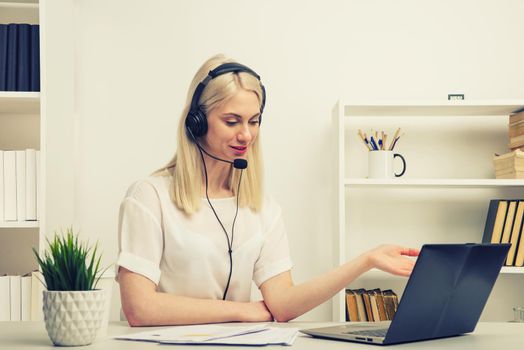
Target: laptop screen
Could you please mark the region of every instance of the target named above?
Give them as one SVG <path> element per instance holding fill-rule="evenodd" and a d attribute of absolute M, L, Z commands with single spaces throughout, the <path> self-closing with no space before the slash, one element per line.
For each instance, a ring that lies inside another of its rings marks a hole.
<path fill-rule="evenodd" d="M 386 338 L 386 343 L 394 343 L 451 336 L 473 331 L 478 321 L 505 259 L 510 246 L 509 244 L 437 244 L 433 245 L 424 245 L 404 292 L 394 319 L 388 331 Z"/>

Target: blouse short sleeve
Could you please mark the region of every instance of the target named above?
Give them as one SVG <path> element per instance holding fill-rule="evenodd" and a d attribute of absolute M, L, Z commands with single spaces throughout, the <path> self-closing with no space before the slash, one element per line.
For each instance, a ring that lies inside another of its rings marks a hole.
<path fill-rule="evenodd" d="M 289 253 L 289 247 L 287 235 L 284 223 L 282 217 L 282 212 L 280 207 L 272 198 L 268 198 L 264 204 L 264 208 L 262 214 L 263 240 L 260 254 L 254 266 L 254 274 L 253 279 L 258 288 L 267 280 L 283 272 L 290 270 L 293 265 Z"/>
<path fill-rule="evenodd" d="M 139 181 L 130 187 L 120 206 L 119 221 L 119 253 L 116 265 L 123 267 L 133 272 L 144 276 L 158 285 L 161 273 L 160 268 L 160 263 L 163 252 L 163 232 L 161 224 L 161 209 L 159 196 L 154 186 L 146 181 Z"/>

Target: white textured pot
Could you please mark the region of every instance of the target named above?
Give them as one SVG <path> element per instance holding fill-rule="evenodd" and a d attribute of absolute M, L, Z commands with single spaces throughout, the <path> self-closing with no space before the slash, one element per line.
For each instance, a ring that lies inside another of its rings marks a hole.
<path fill-rule="evenodd" d="M 74 346 L 91 344 L 96 336 L 101 325 L 104 314 L 106 294 L 104 290 L 92 290 L 88 291 L 43 291 L 43 310 L 46 329 L 50 338 L 55 345 L 66 346 Z"/>

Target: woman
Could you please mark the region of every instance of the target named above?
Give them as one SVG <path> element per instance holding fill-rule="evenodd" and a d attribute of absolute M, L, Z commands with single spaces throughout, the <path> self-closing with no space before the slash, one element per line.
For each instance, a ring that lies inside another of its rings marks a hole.
<path fill-rule="evenodd" d="M 293 319 L 326 301 L 360 275 L 373 267 L 398 275 L 409 276 L 415 263 L 406 257 L 419 255 L 417 250 L 387 245 L 376 248 L 308 282 L 294 286 L 290 271 L 292 266 L 286 234 L 278 205 L 262 192 L 262 161 L 259 148 L 259 133 L 265 101 L 265 90 L 258 75 L 252 70 L 218 54 L 205 62 L 193 79 L 179 125 L 177 152 L 169 164 L 148 178 L 131 185 L 120 207 L 119 235 L 120 251 L 117 264 L 123 312 L 131 326 L 176 325 L 236 321 L 251 322 L 276 320 L 282 322 Z M 263 294 L 263 301 L 250 302 L 252 280 Z"/>

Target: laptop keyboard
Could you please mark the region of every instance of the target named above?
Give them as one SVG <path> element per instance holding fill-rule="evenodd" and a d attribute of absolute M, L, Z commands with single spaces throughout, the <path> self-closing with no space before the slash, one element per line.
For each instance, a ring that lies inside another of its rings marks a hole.
<path fill-rule="evenodd" d="M 368 336 L 377 337 L 385 337 L 388 330 L 389 329 L 385 328 L 383 329 L 363 330 L 357 331 L 353 331 L 347 332 L 347 334 L 358 335 Z"/>

